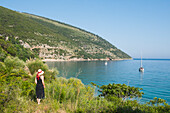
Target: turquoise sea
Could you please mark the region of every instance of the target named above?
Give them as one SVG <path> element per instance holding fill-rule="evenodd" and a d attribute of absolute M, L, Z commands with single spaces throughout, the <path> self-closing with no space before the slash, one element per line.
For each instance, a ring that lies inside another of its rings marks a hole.
<path fill-rule="evenodd" d="M 147 59 L 143 60 L 143 66 L 145 70 L 144 73 L 140 73 L 138 70 L 140 66 L 140 61 L 139 59 L 135 59 L 133 60 L 112 61 L 107 61 L 107 65 L 105 65 L 105 61 L 80 61 L 60 62 L 46 62 L 49 67 L 52 68 L 57 68 L 60 72 L 59 76 L 62 76 L 68 78 L 72 77 L 76 77 L 80 79 L 85 85 L 89 84 L 93 82 L 101 86 L 102 85 L 106 85 L 110 83 L 119 83 L 123 84 L 124 83 L 127 85 L 143 88 L 144 95 L 140 101 L 140 103 L 142 103 L 147 102 L 155 97 L 161 98 L 167 100 L 167 103 L 170 104 L 170 60 L 166 59 Z"/>

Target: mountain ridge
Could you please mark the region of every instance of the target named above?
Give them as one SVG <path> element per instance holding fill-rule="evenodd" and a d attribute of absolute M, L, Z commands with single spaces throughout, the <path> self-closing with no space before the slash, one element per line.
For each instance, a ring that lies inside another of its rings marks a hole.
<path fill-rule="evenodd" d="M 38 53 L 41 59 L 54 59 L 69 60 L 74 58 L 81 59 L 127 59 L 131 58 L 130 56 L 118 49 L 113 45 L 112 44 L 101 37 L 80 28 L 70 25 L 54 20 L 32 14 L 16 12 L 0 6 L 0 11 L 1 9 L 0 16 L 0 35 L 5 36 L 12 36 L 19 40 L 24 47 L 29 48 L 33 51 Z"/>

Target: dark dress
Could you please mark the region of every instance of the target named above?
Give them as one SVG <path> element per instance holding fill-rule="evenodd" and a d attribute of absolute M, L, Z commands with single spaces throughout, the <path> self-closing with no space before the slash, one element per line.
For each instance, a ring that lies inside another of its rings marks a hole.
<path fill-rule="evenodd" d="M 35 78 L 37 79 L 36 90 L 36 94 L 38 99 L 43 99 L 45 97 L 44 92 L 44 86 L 43 86 L 41 78 L 39 76 L 39 79 Z"/>

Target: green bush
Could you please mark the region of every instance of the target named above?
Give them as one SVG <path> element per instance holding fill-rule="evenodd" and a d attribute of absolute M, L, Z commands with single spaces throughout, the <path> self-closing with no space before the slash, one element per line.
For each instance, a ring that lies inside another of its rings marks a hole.
<path fill-rule="evenodd" d="M 115 96 L 119 98 L 125 99 L 127 98 L 142 97 L 142 95 L 145 93 L 139 91 L 143 89 L 142 88 L 138 88 L 137 86 L 137 88 L 128 86 L 124 84 L 120 85 L 122 84 L 118 84 L 112 83 L 114 84 L 105 85 L 101 86 L 99 92 L 100 92 L 102 93 L 98 96 L 105 96 L 103 97 L 111 96 Z"/>
<path fill-rule="evenodd" d="M 10 76 L 14 76 L 27 77 L 31 77 L 27 74 L 29 73 L 25 70 L 25 66 L 26 66 L 24 61 L 21 60 L 17 57 L 7 57 L 4 61 L 5 66 L 7 67 L 6 70 L 7 74 Z"/>
<path fill-rule="evenodd" d="M 50 82 L 56 78 L 59 73 L 57 69 L 50 69 L 52 70 L 49 69 L 47 64 L 43 63 L 44 62 L 38 59 L 34 60 L 31 60 L 26 63 L 26 64 L 28 67 L 31 74 L 35 76 L 33 77 L 35 77 L 38 71 L 38 69 L 40 69 L 44 71 L 45 82 Z"/>
<path fill-rule="evenodd" d="M 94 90 L 89 87 L 88 88 L 85 86 L 83 84 L 79 79 L 73 78 L 67 79 L 60 77 L 59 78 L 55 78 L 57 79 L 51 83 L 47 85 L 48 87 L 46 89 L 47 93 L 46 91 L 48 97 L 53 98 L 59 100 L 57 101 L 61 103 L 65 102 L 70 101 L 75 103 L 78 98 L 81 97 L 85 97 L 91 95 L 89 96 L 93 96 L 93 94 Z"/>
<path fill-rule="evenodd" d="M 51 81 L 56 79 L 56 78 L 59 73 L 59 71 L 58 70 L 54 68 L 55 69 L 48 69 L 45 73 L 45 79 L 47 82 L 51 82 Z"/>
<path fill-rule="evenodd" d="M 4 75 L 8 72 L 7 71 L 5 64 L 2 62 L 0 62 L 0 76 Z"/>
<path fill-rule="evenodd" d="M 7 66 L 9 71 L 11 71 L 13 69 L 18 69 L 26 67 L 25 66 L 25 62 L 21 60 L 17 57 L 7 57 L 4 61 L 5 65 Z"/>
<path fill-rule="evenodd" d="M 7 52 L 3 50 L 3 49 L 0 44 L 0 61 L 4 61 L 4 59 L 8 56 L 9 56 Z"/>
<path fill-rule="evenodd" d="M 32 75 L 38 71 L 38 69 L 42 69 L 46 74 L 46 72 L 48 69 L 48 68 L 47 64 L 44 64 L 41 60 L 37 59 L 35 60 L 31 60 L 26 63 L 26 64 L 28 67 Z"/>

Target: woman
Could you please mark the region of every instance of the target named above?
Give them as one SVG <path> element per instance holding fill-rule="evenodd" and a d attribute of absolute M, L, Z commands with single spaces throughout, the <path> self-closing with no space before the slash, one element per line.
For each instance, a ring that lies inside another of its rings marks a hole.
<path fill-rule="evenodd" d="M 36 92 L 37 100 L 38 104 L 40 104 L 40 100 L 44 98 L 45 97 L 44 92 L 45 85 L 44 82 L 44 76 L 42 74 L 45 72 L 43 71 L 40 69 L 39 69 L 37 74 L 35 78 L 36 88 Z"/>

